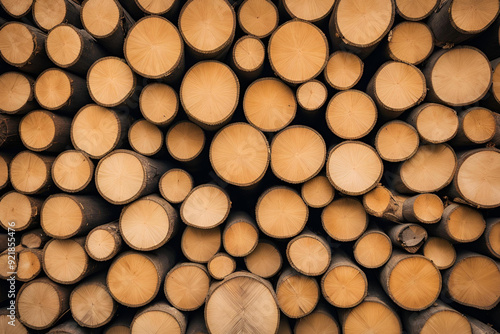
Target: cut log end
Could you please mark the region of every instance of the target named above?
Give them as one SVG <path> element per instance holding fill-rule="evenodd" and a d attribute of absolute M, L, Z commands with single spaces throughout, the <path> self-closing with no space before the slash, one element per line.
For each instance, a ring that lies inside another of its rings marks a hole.
<path fill-rule="evenodd" d="M 373 101 L 366 93 L 356 90 L 347 90 L 338 93 L 332 97 L 327 107 L 326 116 L 326 121 L 329 128 L 333 133 L 341 138 L 352 140 L 361 138 L 365 136 L 372 130 L 376 123 L 378 114 L 376 105 Z"/>
<path fill-rule="evenodd" d="M 194 183 L 193 179 L 190 174 L 186 171 L 181 169 L 171 169 L 164 174 L 161 178 L 159 184 L 159 189 L 162 196 L 168 201 L 175 204 L 182 203 L 187 196 L 191 191 L 193 187 Z"/>
<path fill-rule="evenodd" d="M 417 65 L 421 63 L 430 56 L 433 50 L 434 46 L 432 31 L 426 24 L 419 22 L 402 22 L 394 27 L 389 38 L 388 47 L 388 52 L 391 58 L 397 61 L 405 62 L 410 64 Z"/>
<path fill-rule="evenodd" d="M 186 332 L 186 319 L 183 314 L 176 309 L 164 302 L 159 302 L 147 307 L 138 312 L 132 321 L 129 332 L 132 333 L 143 332 L 141 331 L 156 333 L 164 333 L 181 334 Z"/>
<path fill-rule="evenodd" d="M 44 271 L 50 279 L 58 283 L 65 284 L 72 284 L 77 282 L 83 278 L 87 273 L 89 263 L 89 259 L 81 242 L 81 244 L 78 239 L 61 240 L 53 239 L 45 245 L 43 256 L 43 265 Z"/>
<path fill-rule="evenodd" d="M 290 183 L 302 183 L 316 176 L 324 166 L 326 153 L 326 145 L 322 136 L 314 129 L 304 126 L 290 126 L 283 130 L 274 137 L 271 146 L 271 167 L 274 174 L 279 178 Z"/>
<path fill-rule="evenodd" d="M 62 239 L 70 238 L 78 233 L 84 221 L 84 215 L 83 208 L 78 201 L 76 197 L 72 197 L 64 194 L 50 196 L 43 204 L 41 212 L 41 225 L 45 233 L 55 238 Z"/>
<path fill-rule="evenodd" d="M 166 137 L 166 146 L 171 156 L 176 160 L 185 162 L 195 160 L 201 153 L 205 144 L 205 135 L 202 129 L 195 124 L 188 121 L 182 121 L 169 128 Z"/>
<path fill-rule="evenodd" d="M 486 29 L 495 19 L 497 17 L 500 5 L 497 1 L 493 0 L 472 1 L 468 0 L 459 0 L 453 2 L 450 6 L 450 19 L 455 29 L 465 34 L 471 34 L 478 33 Z M 475 15 L 470 15 L 471 10 Z"/>
<path fill-rule="evenodd" d="M 463 205 L 452 204 L 446 208 L 443 214 L 443 218 L 440 224 L 445 224 L 448 237 L 453 241 L 462 243 L 475 241 L 481 236 L 485 229 L 485 222 L 483 216 L 479 211 L 467 206 Z"/>
<path fill-rule="evenodd" d="M 250 84 L 245 93 L 243 100 L 243 109 L 247 121 L 262 131 L 269 132 L 279 131 L 288 125 L 295 117 L 297 106 L 293 92 L 289 87 L 277 78 L 261 78 Z"/>
<path fill-rule="evenodd" d="M 361 195 L 373 189 L 381 179 L 383 172 L 383 166 L 382 161 L 379 156 L 373 148 L 365 143 L 353 141 L 346 141 L 336 146 L 329 152 L 326 166 L 327 176 L 334 187 L 341 192 L 350 195 Z"/>
<path fill-rule="evenodd" d="M 206 296 L 208 292 L 210 283 L 210 277 L 208 272 L 204 265 L 192 263 L 180 263 L 170 270 L 165 279 L 164 292 L 169 302 L 176 308 L 183 311 L 189 311 L 196 310 L 204 304 Z"/>
<path fill-rule="evenodd" d="M 128 33 L 124 45 L 124 52 L 127 62 L 135 72 L 146 78 L 168 78 L 179 66 L 183 62 L 184 52 L 182 39 L 175 25 L 163 17 L 155 16 L 147 16 L 138 21 L 131 29 Z"/>
<path fill-rule="evenodd" d="M 43 189 L 50 181 L 50 170 L 53 159 L 46 160 L 45 158 L 29 151 L 25 151 L 16 155 L 11 162 L 10 167 L 10 178 L 12 186 L 18 191 L 25 194 L 33 194 L 43 190 Z"/>
<path fill-rule="evenodd" d="M 269 146 L 266 138 L 263 133 L 246 123 L 234 123 L 225 127 L 217 133 L 212 142 L 210 148 L 210 161 L 216 173 L 225 181 L 231 184 L 239 186 L 249 186 L 254 184 L 261 180 L 267 170 L 269 163 Z"/>
<path fill-rule="evenodd" d="M 307 205 L 313 208 L 322 208 L 328 205 L 334 198 L 335 194 L 335 190 L 330 183 L 327 177 L 319 175 L 304 183 L 301 188 L 301 194 L 302 198 Z"/>
<path fill-rule="evenodd" d="M 431 260 L 435 264 L 438 269 L 442 270 L 450 268 L 455 262 L 456 257 L 456 253 L 454 247 L 448 240 L 437 237 L 431 237 L 426 242 L 423 247 L 423 255 Z"/>
<path fill-rule="evenodd" d="M 106 325 L 113 317 L 116 310 L 116 304 L 109 292 L 104 281 L 104 276 L 99 280 L 93 280 L 82 284 L 73 289 L 70 298 L 70 306 L 73 317 L 78 323 L 81 326 L 92 328 L 96 328 Z"/>
<path fill-rule="evenodd" d="M 29 197 L 17 192 L 13 191 L 7 193 L 0 198 L 0 224 L 4 229 L 13 228 L 8 224 L 14 221 L 16 231 L 21 231 L 29 227 L 33 222 L 34 218 L 38 215 L 39 205 L 33 205 Z"/>
<path fill-rule="evenodd" d="M 309 212 L 307 207 L 299 195 L 292 189 L 285 187 L 273 187 L 261 195 L 256 206 L 256 219 L 261 231 L 265 234 L 274 238 L 282 239 L 297 236 L 304 228 L 308 218 Z"/>
<path fill-rule="evenodd" d="M 204 229 L 210 229 L 222 224 L 227 217 L 229 213 L 231 205 L 230 199 L 228 195 L 223 189 L 211 184 L 205 184 L 194 188 L 186 198 L 182 204 L 180 211 L 181 218 L 187 225 Z M 204 205 L 200 205 L 200 203 L 204 203 Z"/>
<path fill-rule="evenodd" d="M 292 83 L 303 83 L 312 79 L 318 75 L 325 67 L 327 63 L 329 53 L 327 40 L 325 35 L 319 28 L 312 24 L 304 21 L 296 20 L 291 20 L 278 27 L 273 33 L 269 41 L 268 51 L 270 64 L 277 75 L 285 81 Z"/>
<path fill-rule="evenodd" d="M 378 268 L 384 265 L 389 259 L 392 253 L 392 244 L 390 238 L 384 233 L 380 231 L 371 231 L 373 232 L 368 232 L 362 235 L 356 242 L 353 249 L 354 257 L 359 264 L 366 268 Z"/>
<path fill-rule="evenodd" d="M 240 6 L 238 12 L 238 21 L 241 28 L 245 33 L 256 36 L 258 38 L 265 38 L 271 34 L 275 30 L 278 25 L 279 16 L 277 8 L 272 1 L 266 0 L 245 0 Z"/>
<path fill-rule="evenodd" d="M 57 66 L 65 68 L 75 64 L 83 52 L 83 41 L 80 35 L 77 31 L 75 27 L 68 24 L 62 24 L 49 31 L 46 42 L 46 51 L 48 56 Z"/>
<path fill-rule="evenodd" d="M 34 40 L 35 38 L 26 25 L 18 22 L 9 22 L 1 27 L 0 32 L 0 40 L 1 50 L 0 54 L 5 61 L 10 64 L 17 67 L 21 67 L 27 63 L 32 57 L 36 47 Z"/>
<path fill-rule="evenodd" d="M 430 15 L 436 8 L 439 4 L 439 0 L 425 0 L 416 2 L 412 0 L 396 0 L 396 9 L 399 14 L 405 19 L 411 21 L 419 21 L 424 19 Z"/>
<path fill-rule="evenodd" d="M 53 144 L 56 134 L 56 127 L 55 116 L 51 113 L 44 110 L 35 110 L 24 116 L 20 123 L 19 130 L 20 136 L 23 143 L 26 147 L 34 151 L 42 151 L 48 149 Z"/>
<path fill-rule="evenodd" d="M 92 181 L 94 169 L 94 164 L 84 152 L 73 150 L 69 150 L 63 152 L 57 157 L 52 166 L 52 178 L 57 187 L 64 191 L 69 193 L 78 192 L 86 188 L 90 183 Z"/>
<path fill-rule="evenodd" d="M 211 229 L 201 229 L 187 226 L 182 235 L 181 242 L 181 246 L 182 252 L 186 258 L 193 262 L 206 263 L 219 251 L 221 244 L 221 232 L 219 226 Z"/>
<path fill-rule="evenodd" d="M 324 76 L 327 83 L 336 90 L 345 90 L 350 89 L 356 85 L 362 77 L 364 65 L 361 59 L 355 54 L 345 51 L 335 51 L 330 57 L 324 71 Z"/>
<path fill-rule="evenodd" d="M 335 307 L 344 308 L 350 308 L 355 306 L 362 302 L 367 293 L 368 286 L 368 282 L 365 275 L 362 270 L 353 264 L 347 263 L 337 263 L 333 261 L 331 266 L 321 280 L 321 286 L 323 295 L 327 301 Z"/>
<path fill-rule="evenodd" d="M 17 279 L 21 281 L 26 282 L 33 280 L 37 276 L 39 275 L 42 270 L 42 251 L 37 249 L 25 249 L 20 251 L 18 257 L 17 275 Z"/>
<path fill-rule="evenodd" d="M 261 241 L 254 250 L 253 252 L 248 255 L 244 258 L 245 264 L 248 270 L 254 274 L 264 278 L 269 278 L 277 274 L 282 266 L 282 258 L 280 253 L 277 247 L 271 243 L 266 241 Z"/>
<path fill-rule="evenodd" d="M 124 60 L 114 57 L 104 57 L 95 62 L 88 71 L 87 76 L 87 83 L 89 94 L 94 101 L 100 105 L 107 107 L 112 107 L 120 105 L 128 99 L 134 92 L 136 84 L 136 79 L 134 74 L 131 69 Z M 103 8 L 98 9 L 103 11 Z"/>
<path fill-rule="evenodd" d="M 312 22 L 316 22 L 321 20 L 327 17 L 331 10 L 334 5 L 335 1 L 331 0 L 325 1 L 317 0 L 305 2 L 290 0 L 283 1 L 283 5 L 287 13 L 293 18 L 297 18 L 303 20 Z"/>
<path fill-rule="evenodd" d="M 463 133 L 468 140 L 473 143 L 478 144 L 482 144 L 486 143 L 492 139 L 495 135 L 496 129 L 496 121 L 491 111 L 485 108 L 479 107 L 474 107 L 466 111 L 461 123 Z"/>
<path fill-rule="evenodd" d="M 136 2 L 140 9 L 147 14 L 158 15 L 167 14 L 176 7 L 177 0 L 163 0 L 159 1 L 141 0 L 137 0 Z"/>
<path fill-rule="evenodd" d="M 66 18 L 67 12 L 67 6 L 64 0 L 39 0 L 35 1 L 32 8 L 33 18 L 35 22 L 42 30 L 46 31 L 50 30 L 59 24 L 64 22 Z"/>
<path fill-rule="evenodd" d="M 24 74 L 16 72 L 8 72 L 0 75 L 0 110 L 8 114 L 15 114 L 24 108 L 27 103 L 33 100 L 33 95 L 32 86 L 29 78 Z"/>
<path fill-rule="evenodd" d="M 360 202 L 353 198 L 346 197 L 335 200 L 323 209 L 321 219 L 323 227 L 330 237 L 336 240 L 344 242 L 353 241 L 359 238 L 367 228 L 368 222 L 368 217 L 365 210 Z"/>
<path fill-rule="evenodd" d="M 249 217 L 229 217 L 228 222 L 224 230 L 222 239 L 224 248 L 229 255 L 236 257 L 244 257 L 251 253 L 256 247 L 258 243 L 258 234 L 259 232 L 257 227 Z"/>
<path fill-rule="evenodd" d="M 318 303 L 320 295 L 318 284 L 314 278 L 303 275 L 289 269 L 284 271 L 279 278 L 276 289 L 276 294 L 279 306 L 282 312 L 289 318 L 301 318 L 311 313 Z"/>
<path fill-rule="evenodd" d="M 32 6 L 33 2 L 33 0 L 23 0 L 19 1 L 15 0 L 2 0 L 0 3 L 1 7 L 10 15 L 13 17 L 18 18 L 25 16 L 30 10 Z"/>
<path fill-rule="evenodd" d="M 117 30 L 121 20 L 122 13 L 121 9 L 115 0 L 89 0 L 84 2 L 81 11 L 81 20 L 84 27 L 91 35 L 97 38 L 102 38 L 110 36 Z"/>
<path fill-rule="evenodd" d="M 256 71 L 263 66 L 265 58 L 265 47 L 262 41 L 255 37 L 247 35 L 241 38 L 235 42 L 232 55 L 234 64 L 238 70 L 245 73 L 252 72 Z"/>
<path fill-rule="evenodd" d="M 164 126 L 169 124 L 174 118 L 178 112 L 179 104 L 177 93 L 172 87 L 161 83 L 151 83 L 145 87 L 141 92 L 139 101 L 139 105 L 141 112 L 145 119 L 158 126 Z"/>
<path fill-rule="evenodd" d="M 441 218 L 444 210 L 444 206 L 442 201 L 437 195 L 428 193 L 426 194 L 421 194 L 411 198 L 404 202 L 403 207 L 403 215 L 406 220 L 412 222 L 417 222 L 427 224 L 433 224 L 438 222 Z"/>
<path fill-rule="evenodd" d="M 417 152 L 419 145 L 419 137 L 417 132 L 414 127 L 402 121 L 397 120 L 386 123 L 382 126 L 377 133 L 375 140 L 375 146 L 381 158 L 386 161 L 393 162 L 404 161 L 409 159 Z"/>
<path fill-rule="evenodd" d="M 342 324 L 343 333 L 348 334 L 352 334 L 364 332 L 391 333 L 395 334 L 402 332 L 402 326 L 397 313 L 384 303 L 377 300 L 366 300 L 350 311 L 343 321 Z"/>
<path fill-rule="evenodd" d="M 10 158 L 5 157 L 0 155 L 0 190 L 5 188 L 9 183 L 9 168 Z"/>
<path fill-rule="evenodd" d="M 294 333 L 299 334 L 307 334 L 311 333 L 324 334 L 339 334 L 340 330 L 336 320 L 331 313 L 323 309 L 318 309 L 295 323 Z"/>
<path fill-rule="evenodd" d="M 446 142 L 453 138 L 457 133 L 459 125 L 457 114 L 454 110 L 443 105 L 432 103 L 426 103 L 417 108 L 409 117 L 409 121 L 414 125 L 422 139 L 427 142 L 437 144 Z M 436 126 L 437 123 L 441 126 Z"/>
<path fill-rule="evenodd" d="M 297 89 L 296 93 L 297 101 L 301 108 L 307 111 L 314 111 L 320 109 L 325 103 L 328 97 L 328 93 L 327 88 L 323 83 L 317 80 L 311 80 L 300 85 Z"/>
<path fill-rule="evenodd" d="M 294 269 L 303 274 L 309 276 L 317 276 L 323 274 L 327 269 L 331 260 L 331 250 L 325 239 L 310 232 L 305 232 L 291 240 L 288 244 L 286 251 L 288 260 L 290 264 Z"/>
<path fill-rule="evenodd" d="M 67 104 L 70 98 L 73 94 L 73 90 L 69 76 L 64 71 L 54 68 L 44 71 L 37 79 L 34 88 L 35 98 L 41 106 L 49 110 L 54 110 L 59 109 L 66 104 Z"/>
<path fill-rule="evenodd" d="M 150 156 L 155 154 L 159 152 L 163 145 L 163 135 L 159 128 L 155 125 L 151 123 L 146 120 L 142 119 L 137 121 L 130 126 L 128 136 L 129 142 L 132 148 L 137 152 L 141 154 L 146 156 Z"/>
<path fill-rule="evenodd" d="M 110 259 L 117 254 L 120 249 L 121 241 L 118 234 L 117 224 L 114 229 L 100 228 L 99 227 L 93 230 L 87 235 L 86 239 L 85 248 L 89 256 L 95 260 L 100 261 L 105 261 Z"/>
<path fill-rule="evenodd" d="M 217 253 L 209 260 L 207 264 L 207 268 L 210 274 L 214 279 L 221 280 L 235 271 L 236 267 L 236 261 L 232 257 L 225 253 Z"/>

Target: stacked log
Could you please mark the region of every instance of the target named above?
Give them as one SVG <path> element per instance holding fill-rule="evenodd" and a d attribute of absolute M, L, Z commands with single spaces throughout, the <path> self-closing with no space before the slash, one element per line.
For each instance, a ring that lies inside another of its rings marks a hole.
<path fill-rule="evenodd" d="M 0 0 L 0 283 L 0 333 L 48 332 L 57 334 L 128 333 L 230 334 L 235 333 L 289 334 L 388 333 L 498 333 L 500 293 L 500 0 L 240 0 Z"/>

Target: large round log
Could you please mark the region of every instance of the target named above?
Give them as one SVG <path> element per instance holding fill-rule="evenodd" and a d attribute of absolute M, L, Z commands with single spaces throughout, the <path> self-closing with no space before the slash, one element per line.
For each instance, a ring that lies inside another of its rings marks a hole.
<path fill-rule="evenodd" d="M 79 4 L 70 0 L 36 0 L 33 4 L 32 9 L 33 21 L 44 31 L 48 31 L 62 23 L 69 23 L 76 26 L 81 27 L 80 16 L 80 12 L 81 8 Z"/>
<path fill-rule="evenodd" d="M 416 65 L 420 64 L 432 54 L 434 47 L 434 43 L 432 31 L 430 29 L 426 24 L 419 22 L 402 22 L 395 26 L 394 26 L 389 35 L 386 51 L 390 58 L 396 61 L 400 61 L 411 64 Z"/>
<path fill-rule="evenodd" d="M 1 0 L 0 2 L 0 6 L 4 9 L 6 13 L 15 18 L 20 18 L 28 14 L 32 6 L 33 2 L 33 0 L 21 0 L 23 1 L 15 0 Z"/>
<path fill-rule="evenodd" d="M 335 0 L 329 0 L 325 1 L 321 0 L 305 1 L 288 0 L 284 0 L 280 2 L 280 4 L 288 15 L 293 18 L 301 19 L 302 20 L 312 22 L 318 24 L 323 21 L 328 17 L 332 10 L 334 6 Z"/>
<path fill-rule="evenodd" d="M 431 15 L 440 3 L 439 0 L 425 0 L 416 2 L 412 0 L 395 0 L 396 8 L 397 13 L 406 20 L 411 21 L 419 21 L 424 19 Z"/>
<path fill-rule="evenodd" d="M 303 83 L 312 79 L 321 73 L 325 67 L 327 63 L 329 52 L 327 39 L 323 32 L 317 27 L 311 23 L 295 19 L 283 24 L 274 31 L 270 38 L 268 46 L 268 55 L 271 66 L 273 70 L 280 78 L 289 83 L 294 84 Z"/>
<path fill-rule="evenodd" d="M 481 212 L 468 206 L 452 203 L 445 208 L 443 212 L 442 217 L 439 223 L 431 227 L 432 233 L 455 243 L 463 243 L 475 241 L 483 234 L 486 224 Z"/>
<path fill-rule="evenodd" d="M 428 143 L 438 144 L 446 142 L 452 139 L 458 133 L 459 123 L 456 111 L 446 106 L 435 103 L 424 103 L 417 107 L 409 114 L 407 119 L 408 123 L 415 127 L 422 140 Z M 435 125 L 439 123 L 439 127 Z"/>
<path fill-rule="evenodd" d="M 488 109 L 481 107 L 472 107 L 459 113 L 458 118 L 459 122 L 458 131 L 452 141 L 452 144 L 458 146 L 466 146 L 478 144 L 484 144 L 490 141 L 495 137 L 497 124 L 496 125 L 496 120 L 493 112 Z"/>

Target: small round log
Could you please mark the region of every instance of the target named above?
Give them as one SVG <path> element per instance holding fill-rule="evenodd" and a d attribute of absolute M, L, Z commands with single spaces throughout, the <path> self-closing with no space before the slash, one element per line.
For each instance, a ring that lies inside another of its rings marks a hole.
<path fill-rule="evenodd" d="M 237 40 L 234 44 L 232 51 L 232 55 L 230 62 L 231 67 L 239 77 L 245 80 L 250 81 L 257 79 L 260 75 L 264 67 L 264 63 L 266 51 L 264 43 L 256 37 L 250 35 L 246 35 Z"/>
<path fill-rule="evenodd" d="M 50 156 L 44 156 L 28 151 L 24 151 L 17 154 L 12 160 L 10 164 L 10 181 L 15 190 L 24 194 L 39 194 L 45 192 L 53 187 L 51 176 L 51 170 L 52 164 L 55 158 Z"/>
<path fill-rule="evenodd" d="M 0 225 L 6 230 L 10 227 L 12 228 L 9 223 L 14 222 L 16 231 L 22 231 L 34 226 L 38 223 L 38 216 L 39 216 L 43 201 L 41 199 L 28 196 L 15 191 L 11 191 L 3 195 L 0 199 Z"/>
<path fill-rule="evenodd" d="M 33 88 L 34 82 L 33 78 L 23 73 L 17 72 L 6 72 L 0 75 L 0 111 L 7 114 L 23 114 L 36 108 L 37 106 L 34 96 Z"/>
<path fill-rule="evenodd" d="M 253 252 L 248 255 L 244 258 L 245 264 L 248 270 L 254 274 L 264 278 L 268 278 L 272 277 L 278 273 L 282 266 L 282 257 L 279 250 L 272 242 L 265 240 L 261 240 L 256 247 Z"/>
<path fill-rule="evenodd" d="M 396 223 L 400 223 L 404 220 L 402 211 L 404 202 L 407 198 L 407 197 L 395 194 L 381 184 L 363 196 L 363 206 L 368 214 L 376 217 L 383 218 Z"/>
<path fill-rule="evenodd" d="M 488 109 L 481 107 L 473 107 L 459 113 L 458 118 L 459 122 L 458 131 L 452 141 L 452 144 L 458 146 L 464 146 L 487 143 L 493 139 L 496 133 L 496 128 L 497 126 L 495 117 L 493 112 Z"/>
<path fill-rule="evenodd" d="M 389 237 L 379 228 L 375 225 L 371 225 L 357 240 L 353 247 L 353 254 L 357 263 L 366 268 L 372 269 L 373 268 L 378 268 L 384 265 L 389 259 L 392 253 L 392 243 Z"/>
<path fill-rule="evenodd" d="M 211 277 L 218 280 L 222 280 L 227 276 L 233 273 L 236 269 L 236 262 L 234 258 L 225 253 L 217 253 L 208 261 L 207 266 L 208 271 Z"/>
<path fill-rule="evenodd" d="M 238 14 L 238 22 L 241 29 L 247 34 L 255 36 L 258 38 L 262 39 L 267 37 L 277 28 L 279 19 L 279 13 L 275 4 L 269 0 L 245 0 L 239 5 Z"/>
<path fill-rule="evenodd" d="M 364 232 L 368 225 L 368 216 L 362 204 L 357 199 L 349 197 L 345 197 L 333 201 L 322 210 L 321 218 L 322 226 L 329 236 L 336 240 L 344 242 L 357 240 Z"/>
<path fill-rule="evenodd" d="M 309 215 L 309 211 L 307 206 L 297 192 L 290 188 L 282 186 L 275 186 L 267 190 L 260 196 L 256 205 L 256 221 L 261 231 L 265 234 L 273 238 L 282 239 L 294 237 L 300 233 L 305 227 Z"/>
<path fill-rule="evenodd" d="M 302 84 L 297 88 L 296 95 L 297 102 L 301 108 L 307 112 L 313 112 L 318 110 L 323 107 L 328 98 L 328 94 L 327 87 L 321 81 L 315 80 L 311 80 Z"/>
<path fill-rule="evenodd" d="M 330 55 L 326 66 L 324 70 L 324 77 L 327 83 L 333 88 L 337 90 L 345 90 L 353 88 L 358 83 L 362 76 L 364 67 L 363 61 L 355 54 L 345 51 L 336 51 Z"/>
<path fill-rule="evenodd" d="M 141 91 L 139 99 L 139 108 L 144 118 L 150 122 L 158 126 L 166 126 L 174 119 L 177 114 L 179 107 L 179 101 L 177 93 L 172 87 L 162 83 L 151 83 L 144 87 Z"/>
<path fill-rule="evenodd" d="M 198 309 L 204 304 L 210 285 L 210 276 L 205 266 L 200 264 L 186 262 L 175 265 L 166 275 L 164 286 L 164 293 L 168 301 L 177 309 L 183 311 L 192 311 Z"/>
<path fill-rule="evenodd" d="M 231 202 L 228 194 L 221 188 L 213 184 L 204 184 L 194 188 L 188 195 L 180 207 L 180 215 L 183 222 L 188 225 L 196 228 L 209 229 L 213 228 L 223 223 L 226 219 L 229 213 L 231 206 Z M 203 202 L 203 206 L 199 204 Z"/>
<path fill-rule="evenodd" d="M 42 229 L 38 228 L 25 232 L 21 237 L 21 245 L 22 245 L 27 248 L 36 249 L 43 248 L 43 247 L 48 240 L 52 239 L 44 233 Z"/>
<path fill-rule="evenodd" d="M 113 223 L 104 224 L 96 227 L 89 232 L 85 241 L 85 249 L 88 255 L 93 259 L 97 261 L 106 261 L 114 257 L 122 249 L 122 238 L 120 234 L 118 222 L 111 222 Z"/>
<path fill-rule="evenodd" d="M 378 153 L 383 160 L 391 162 L 395 162 L 406 161 L 416 154 L 420 143 L 418 134 L 414 127 L 407 123 L 399 120 L 393 120 L 382 125 L 379 129 L 376 135 L 374 145 Z"/>
<path fill-rule="evenodd" d="M 326 176 L 319 175 L 306 182 L 302 184 L 301 191 L 301 196 L 304 201 L 309 207 L 314 208 L 322 208 L 328 205 L 334 198 L 335 194 L 335 190 L 331 184 Z"/>
<path fill-rule="evenodd" d="M 65 192 L 71 193 L 84 192 L 94 188 L 94 186 L 91 182 L 93 178 L 94 170 L 94 164 L 87 154 L 85 152 L 76 150 L 66 150 L 57 156 L 53 163 L 51 173 L 54 184 L 60 189 Z"/>
<path fill-rule="evenodd" d="M 483 234 L 486 224 L 481 212 L 468 206 L 452 203 L 445 208 L 440 222 L 438 224 L 432 225 L 431 230 L 433 234 L 446 239 L 454 243 L 466 243 L 475 241 Z"/>
<path fill-rule="evenodd" d="M 318 306 L 312 313 L 305 317 L 300 319 L 295 323 L 294 332 L 296 334 L 306 334 L 310 333 L 325 334 L 339 334 L 340 330 L 339 326 L 332 312 L 328 309 L 321 306 Z"/>
<path fill-rule="evenodd" d="M 170 19 L 174 17 L 174 16 L 178 11 L 181 1 L 175 0 L 152 1 L 148 0 L 135 0 L 137 5 L 144 13 L 154 15 L 161 15 L 166 17 Z"/>
<path fill-rule="evenodd" d="M 159 182 L 159 189 L 162 196 L 169 202 L 173 204 L 178 204 L 183 202 L 194 186 L 194 182 L 192 177 L 186 170 L 174 168 L 169 170 L 162 175 Z"/>
<path fill-rule="evenodd" d="M 386 52 L 391 59 L 415 65 L 419 64 L 426 60 L 432 53 L 434 48 L 434 43 L 432 31 L 425 23 L 419 22 L 408 22 L 404 21 L 393 27 L 393 28 L 389 34 L 388 41 L 386 48 Z"/>
<path fill-rule="evenodd" d="M 203 229 L 187 226 L 184 231 L 181 238 L 181 249 L 184 256 L 191 261 L 201 263 L 207 263 L 219 250 L 221 246 L 221 232 L 219 226 L 211 229 Z"/>
<path fill-rule="evenodd" d="M 417 224 L 399 224 L 386 228 L 387 234 L 392 241 L 393 245 L 404 250 L 409 253 L 414 254 L 421 248 L 427 239 L 428 235 L 426 230 L 421 226 Z"/>
<path fill-rule="evenodd" d="M 19 134 L 24 146 L 30 150 L 38 152 L 42 151 L 51 152 L 60 152 L 66 148 L 69 144 L 70 135 L 71 119 L 66 117 L 59 116 L 51 112 L 44 110 L 34 110 L 25 115 L 21 120 L 19 127 Z"/>
<path fill-rule="evenodd" d="M 438 269 L 442 270 L 450 268 L 455 262 L 456 258 L 456 252 L 453 246 L 450 242 L 445 239 L 437 237 L 430 237 L 423 246 L 423 255 L 431 260 L 435 264 Z"/>
<path fill-rule="evenodd" d="M 302 1 L 286 0 L 282 0 L 280 4 L 288 15 L 293 18 L 301 19 L 302 20 L 312 22 L 318 24 L 323 21 L 328 17 L 332 10 L 334 6 L 335 1 L 331 0 L 323 1 L 325 0 Z"/>
<path fill-rule="evenodd" d="M 163 146 L 163 134 L 159 128 L 155 125 L 151 123 L 144 119 L 139 119 L 130 126 L 128 134 L 128 138 L 130 146 L 138 153 L 147 156 L 151 156 L 156 154 L 160 151 Z"/>
<path fill-rule="evenodd" d="M 303 83 L 312 79 L 321 73 L 327 64 L 329 52 L 327 39 L 323 32 L 313 24 L 305 21 L 294 19 L 283 24 L 274 31 L 270 38 L 268 46 L 268 55 L 271 66 L 276 75 L 286 82 L 293 84 Z"/>
<path fill-rule="evenodd" d="M 287 259 L 293 269 L 307 276 L 315 276 L 322 275 L 327 270 L 332 258 L 330 246 L 322 236 L 315 234 L 309 231 L 305 231 L 291 240 L 288 244 L 286 250 Z"/>
<path fill-rule="evenodd" d="M 28 282 L 36 278 L 42 271 L 42 250 L 38 249 L 32 249 L 26 248 L 18 253 L 18 262 L 17 266 L 16 275 L 17 280 L 24 282 Z"/>
<path fill-rule="evenodd" d="M 286 268 L 280 275 L 276 287 L 276 293 L 278 304 L 282 312 L 289 318 L 301 318 L 311 313 L 319 302 L 320 294 L 318 283 L 314 278 L 303 275 L 290 268 Z"/>
<path fill-rule="evenodd" d="M 253 219 L 248 215 L 243 212 L 234 212 L 228 217 L 222 236 L 223 247 L 228 254 L 235 257 L 243 257 L 249 254 L 257 247 L 259 230 Z"/>
<path fill-rule="evenodd" d="M 488 219 L 484 234 L 482 235 L 481 242 L 483 245 L 482 249 L 485 249 L 486 253 L 494 258 L 500 259 L 500 219 L 496 218 Z"/>
<path fill-rule="evenodd" d="M 178 310 L 165 302 L 158 302 L 147 306 L 137 312 L 130 325 L 130 334 L 137 334 L 146 332 L 149 333 L 162 333 L 181 334 L 185 333 L 187 324 L 185 316 Z"/>
<path fill-rule="evenodd" d="M 189 121 L 181 121 L 171 126 L 165 136 L 166 146 L 169 153 L 176 160 L 183 162 L 195 162 L 196 160 L 201 154 L 204 148 L 206 139 L 204 131 L 197 125 Z"/>
<path fill-rule="evenodd" d="M 15 18 L 20 18 L 28 14 L 31 9 L 33 2 L 33 0 L 1 0 L 0 2 L 0 6 L 4 9 L 6 13 Z"/>
<path fill-rule="evenodd" d="M 419 21 L 424 19 L 431 15 L 440 3 L 439 0 L 427 0 L 416 2 L 412 0 L 395 0 L 396 8 L 397 13 L 406 20 L 411 21 Z"/>
<path fill-rule="evenodd" d="M 433 224 L 438 222 L 441 218 L 443 213 L 444 207 L 442 200 L 437 195 L 429 193 L 424 193 L 409 198 L 404 201 L 403 206 L 403 210 L 402 212 L 404 220 L 410 222 L 428 224 Z"/>
<path fill-rule="evenodd" d="M 15 315 L 10 313 L 11 311 L 6 309 L 7 308 L 3 308 L 0 312 L 0 327 L 6 334 L 7 330 L 9 330 L 9 334 L 29 334 L 28 330 L 27 329 L 22 323 L 18 321 L 14 322 L 15 326 L 12 325 L 12 320 L 15 319 Z M 15 313 L 15 309 L 12 312 Z"/>
<path fill-rule="evenodd" d="M 407 122 L 413 126 L 418 132 L 423 142 L 437 144 L 446 142 L 454 138 L 458 131 L 459 127 L 459 120 L 456 111 L 444 105 L 433 103 L 424 103 L 417 107 L 408 115 Z M 435 125 L 439 123 L 439 127 Z"/>
<path fill-rule="evenodd" d="M 75 26 L 81 27 L 80 16 L 80 12 L 81 8 L 79 4 L 70 0 L 37 0 L 33 2 L 32 11 L 33 19 L 37 26 L 44 31 L 48 31 L 62 23 L 69 23 Z"/>

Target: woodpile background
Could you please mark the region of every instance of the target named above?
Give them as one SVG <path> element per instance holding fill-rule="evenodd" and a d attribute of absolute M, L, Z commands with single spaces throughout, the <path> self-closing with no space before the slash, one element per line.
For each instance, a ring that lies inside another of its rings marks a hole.
<path fill-rule="evenodd" d="M 0 234 L 0 333 L 107 333 L 268 334 L 403 333 L 497 333 L 500 328 L 500 91 L 500 0 L 187 0 L 0 0 L 0 224 L 4 230 Z M 15 299 L 6 292 L 15 287 Z M 8 324 L 15 313 L 15 328 Z M 7 309 L 15 300 L 15 312 Z"/>

